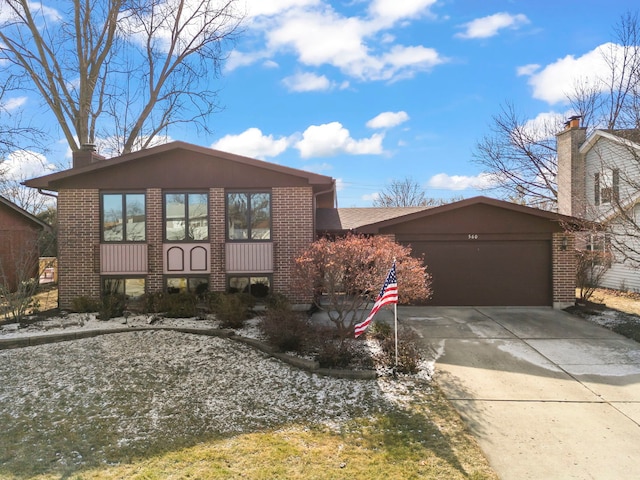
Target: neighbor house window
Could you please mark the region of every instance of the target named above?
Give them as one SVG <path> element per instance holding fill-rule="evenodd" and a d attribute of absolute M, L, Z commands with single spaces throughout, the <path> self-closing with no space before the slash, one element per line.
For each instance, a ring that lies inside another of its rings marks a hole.
<path fill-rule="evenodd" d="M 605 169 L 603 172 L 594 174 L 594 199 L 596 205 L 605 204 L 609 204 L 613 202 L 617 202 L 619 198 L 619 169 Z"/>
<path fill-rule="evenodd" d="M 169 241 L 207 241 L 209 236 L 208 223 L 208 193 L 165 193 L 164 197 L 165 233 L 165 239 Z"/>
<path fill-rule="evenodd" d="M 166 289 L 168 293 L 193 293 L 199 295 L 201 295 L 207 292 L 209 287 L 209 281 L 207 277 L 166 277 Z"/>
<path fill-rule="evenodd" d="M 235 192 L 227 194 L 227 235 L 229 240 L 271 240 L 271 194 L 262 192 L 258 193 L 239 193 Z"/>
<path fill-rule="evenodd" d="M 103 241 L 108 242 L 141 242 L 146 240 L 146 218 L 145 193 L 103 193 L 101 211 L 102 237 Z"/>
<path fill-rule="evenodd" d="M 118 294 L 123 295 L 128 299 L 137 299 L 142 297 L 145 293 L 145 289 L 146 283 L 145 278 L 139 277 L 132 278 L 118 277 L 107 277 L 103 279 L 103 294 Z"/>
<path fill-rule="evenodd" d="M 265 298 L 270 292 L 271 282 L 269 276 L 230 276 L 228 279 L 228 289 L 229 293 L 248 293 L 258 298 Z"/>

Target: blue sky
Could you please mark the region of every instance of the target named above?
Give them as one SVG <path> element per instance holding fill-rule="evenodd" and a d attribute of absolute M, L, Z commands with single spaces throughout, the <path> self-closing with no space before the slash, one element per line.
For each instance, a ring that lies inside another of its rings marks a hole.
<path fill-rule="evenodd" d="M 598 49 L 614 38 L 613 28 L 623 14 L 638 7 L 632 0 L 595 1 L 503 0 L 358 0 L 337 1 L 307 0 L 246 0 L 248 14 L 244 32 L 231 53 L 217 84 L 223 110 L 210 118 L 213 135 L 201 135 L 187 127 L 170 129 L 169 137 L 331 176 L 338 180 L 340 207 L 370 206 L 374 197 L 393 179 L 411 178 L 424 187 L 429 198 L 469 197 L 492 192 L 482 191 L 488 180 L 472 157 L 477 142 L 490 131 L 491 119 L 505 102 L 512 102 L 523 116 L 534 121 L 549 115 L 569 116 L 565 95 L 576 78 L 595 75 L 603 69 Z M 50 152 L 47 161 L 58 164 L 63 156 L 68 164 L 69 152 Z"/>

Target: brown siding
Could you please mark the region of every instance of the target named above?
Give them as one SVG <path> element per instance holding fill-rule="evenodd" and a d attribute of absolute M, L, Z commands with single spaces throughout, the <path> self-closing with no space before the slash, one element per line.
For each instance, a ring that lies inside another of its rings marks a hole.
<path fill-rule="evenodd" d="M 296 292 L 291 280 L 293 271 L 294 259 L 298 256 L 313 242 L 315 234 L 314 227 L 313 193 L 311 187 L 298 187 L 294 188 L 272 188 L 272 231 L 275 248 L 275 270 L 273 276 L 273 291 L 291 297 L 291 302 L 307 304 L 312 302 L 311 292 Z"/>
<path fill-rule="evenodd" d="M 0 284 L 7 286 L 11 290 L 15 289 L 18 281 L 29 279 L 38 276 L 38 249 L 37 242 L 40 231 L 33 223 L 8 207 L 0 204 Z"/>
<path fill-rule="evenodd" d="M 65 309 L 71 308 L 73 299 L 82 296 L 97 298 L 100 294 L 100 277 L 96 269 L 95 255 L 98 249 L 100 232 L 99 223 L 99 191 L 92 189 L 69 189 L 59 191 L 58 202 L 58 221 L 59 225 L 58 236 L 59 272 L 59 300 L 60 308 Z"/>

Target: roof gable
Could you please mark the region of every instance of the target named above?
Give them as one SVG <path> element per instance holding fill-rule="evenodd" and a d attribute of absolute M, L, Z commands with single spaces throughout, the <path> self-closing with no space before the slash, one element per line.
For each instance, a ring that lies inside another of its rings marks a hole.
<path fill-rule="evenodd" d="M 479 211 L 477 207 L 487 207 L 483 211 L 503 212 L 513 219 L 514 215 L 523 217 L 523 223 L 538 222 L 539 225 L 547 225 L 549 230 L 560 230 L 566 227 L 580 227 L 584 222 L 573 217 L 566 216 L 551 212 L 486 197 L 479 196 L 435 207 L 419 207 L 413 212 L 401 209 L 389 208 L 388 217 L 384 219 L 375 219 L 363 209 L 338 209 L 332 218 L 327 211 L 326 218 L 332 219 L 334 223 L 322 222 L 320 217 L 318 221 L 318 231 L 338 231 L 337 226 L 342 225 L 343 231 L 354 230 L 360 233 L 370 234 L 383 233 L 390 228 L 397 229 L 401 226 L 408 226 L 415 222 L 427 220 L 436 223 L 439 219 L 435 218 L 446 214 L 445 224 L 448 229 L 463 228 L 465 227 L 455 223 L 455 217 L 457 213 L 473 208 Z M 350 222 L 336 223 L 336 215 L 341 221 L 349 217 Z M 486 223 L 485 219 L 479 218 L 479 222 Z M 497 218 L 496 212 L 492 217 Z M 321 228 L 328 226 L 335 228 Z M 344 210 L 352 210 L 345 213 Z M 501 218 L 507 218 L 504 214 Z"/>
<path fill-rule="evenodd" d="M 584 154 L 593 148 L 599 140 L 604 140 L 609 141 L 628 147 L 638 150 L 640 150 L 640 130 L 595 130 L 580 147 L 579 151 Z"/>
<path fill-rule="evenodd" d="M 330 177 L 312 173 L 242 156 L 181 142 L 173 142 L 105 160 L 101 160 L 79 168 L 74 168 L 29 180 L 24 184 L 31 187 L 54 190 L 77 187 L 90 188 L 146 188 L 150 187 L 171 188 L 207 188 L 217 186 L 231 188 L 265 188 L 275 186 L 310 185 L 320 190 L 334 189 L 335 181 Z"/>
<path fill-rule="evenodd" d="M 26 221 L 40 228 L 49 230 L 51 227 L 45 222 L 28 212 L 9 200 L 2 196 L 0 196 L 0 208 L 4 209 L 22 218 Z"/>

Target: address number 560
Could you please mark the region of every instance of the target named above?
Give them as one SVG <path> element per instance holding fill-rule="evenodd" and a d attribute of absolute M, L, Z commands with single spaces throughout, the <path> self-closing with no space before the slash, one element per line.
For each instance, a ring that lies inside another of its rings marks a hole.
<path fill-rule="evenodd" d="M 477 240 L 479 236 L 477 235 L 479 234 L 468 234 L 468 239 L 471 240 Z"/>

